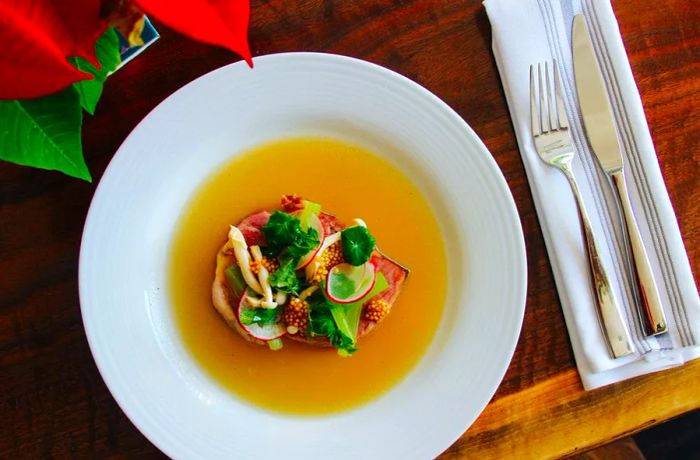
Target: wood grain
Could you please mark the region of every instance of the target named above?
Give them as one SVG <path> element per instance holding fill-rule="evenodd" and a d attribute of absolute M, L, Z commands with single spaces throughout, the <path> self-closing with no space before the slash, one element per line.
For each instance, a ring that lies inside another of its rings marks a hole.
<path fill-rule="evenodd" d="M 494 400 L 462 438 L 443 454 L 444 459 L 470 457 L 478 455 L 482 458 L 503 458 L 510 457 L 538 459 L 568 456 L 627 435 L 700 406 L 700 393 L 696 390 L 700 371 L 700 360 L 695 360 L 684 367 L 646 376 L 588 392 L 582 390 L 577 372 L 573 370 L 564 372 L 522 391 Z"/>
<path fill-rule="evenodd" d="M 639 430 L 700 405 L 695 387 L 700 379 L 700 362 L 591 392 L 581 390 L 541 234 L 491 51 L 489 24 L 480 1 L 404 0 L 299 0 L 254 0 L 250 36 L 254 55 L 299 50 L 341 53 L 379 63 L 418 81 L 453 107 L 479 133 L 501 168 L 515 198 L 524 229 L 528 253 L 529 288 L 524 325 L 512 363 L 493 401 L 470 430 L 443 454 L 445 458 L 552 457 L 571 454 Z M 108 392 L 92 360 L 82 327 L 77 290 L 77 268 L 81 230 L 95 186 L 52 173 L 0 163 L 0 444 L 0 458 L 162 458 L 162 454 L 144 438 L 126 418 Z M 700 12 L 691 1 L 614 1 L 621 29 L 642 97 L 663 171 L 697 281 L 700 228 Z M 149 111 L 180 86 L 207 72 L 237 59 L 225 50 L 192 42 L 159 25 L 161 40 L 110 78 L 95 116 L 86 118 L 84 129 L 85 153 L 96 183 L 120 143 Z"/>

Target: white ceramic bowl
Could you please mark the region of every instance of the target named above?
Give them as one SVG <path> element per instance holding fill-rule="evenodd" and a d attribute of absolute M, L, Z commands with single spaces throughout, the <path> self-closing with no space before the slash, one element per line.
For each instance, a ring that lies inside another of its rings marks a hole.
<path fill-rule="evenodd" d="M 254 71 L 241 62 L 218 69 L 188 84 L 155 108 L 130 134 L 112 160 L 97 189 L 85 225 L 80 257 L 80 297 L 86 334 L 100 372 L 119 405 L 138 428 L 165 453 L 176 458 L 430 458 L 447 448 L 469 427 L 493 395 L 511 359 L 522 322 L 526 292 L 526 267 L 523 237 L 515 206 L 504 179 L 483 143 L 455 112 L 426 89 L 390 70 L 359 60 L 327 54 L 292 53 L 256 57 Z M 241 401 L 209 379 L 184 348 L 174 324 L 166 283 L 166 264 L 173 228 L 186 202 L 203 180 L 233 155 L 263 142 L 295 135 L 323 135 L 348 140 L 377 152 L 408 174 L 433 206 L 447 244 L 449 277 L 446 312 L 427 354 L 404 380 L 381 398 L 351 411 L 319 417 L 286 416 L 259 409 Z"/>

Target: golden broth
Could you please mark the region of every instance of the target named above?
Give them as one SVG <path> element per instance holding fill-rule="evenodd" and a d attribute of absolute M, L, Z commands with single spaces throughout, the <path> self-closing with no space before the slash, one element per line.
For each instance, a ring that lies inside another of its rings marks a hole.
<path fill-rule="evenodd" d="M 426 350 L 439 322 L 446 293 L 446 261 L 443 241 L 435 218 L 428 205 L 415 186 L 395 167 L 362 148 L 334 140 L 315 138 L 300 138 L 280 141 L 262 146 L 236 158 L 208 179 L 195 194 L 183 214 L 176 230 L 171 253 L 169 280 L 176 321 L 185 344 L 201 367 L 220 384 L 244 400 L 271 410 L 300 414 L 317 414 L 349 409 L 379 396 L 406 375 Z M 364 219 L 383 252 L 411 269 L 410 276 L 390 314 L 374 332 L 359 341 L 359 351 L 350 358 L 341 358 L 331 349 L 320 349 L 284 340 L 284 348 L 277 352 L 248 343 L 224 323 L 211 304 L 211 291 L 216 253 L 225 240 L 228 227 L 254 211 L 279 209 L 279 196 L 293 193 L 320 203 L 324 209 L 348 223 L 354 216 Z"/>

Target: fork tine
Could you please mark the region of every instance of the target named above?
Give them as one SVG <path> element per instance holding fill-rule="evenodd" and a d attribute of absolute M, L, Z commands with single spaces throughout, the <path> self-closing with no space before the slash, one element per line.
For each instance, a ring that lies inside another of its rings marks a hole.
<path fill-rule="evenodd" d="M 548 117 L 544 117 L 545 103 L 545 97 L 543 84 L 542 71 L 542 67 L 540 63 L 538 63 L 538 78 L 539 100 L 539 115 L 541 123 L 541 129 L 543 133 L 550 132 L 550 127 Z"/>
<path fill-rule="evenodd" d="M 555 59 L 553 63 L 554 71 L 554 82 L 556 102 L 557 109 L 558 125 L 560 129 L 568 128 L 568 119 L 564 105 L 562 95 L 561 82 L 558 67 L 556 60 Z"/>
<path fill-rule="evenodd" d="M 546 90 L 546 94 L 548 114 L 548 123 L 552 130 L 558 129 L 558 126 L 556 122 L 554 109 L 553 104 L 552 88 L 550 82 L 550 73 L 549 68 L 548 61 L 545 61 L 545 72 Z"/>
<path fill-rule="evenodd" d="M 537 101 L 536 99 L 534 77 L 534 69 L 533 65 L 530 65 L 530 100 L 531 122 L 531 129 L 533 137 L 541 135 L 541 126 L 538 115 Z"/>

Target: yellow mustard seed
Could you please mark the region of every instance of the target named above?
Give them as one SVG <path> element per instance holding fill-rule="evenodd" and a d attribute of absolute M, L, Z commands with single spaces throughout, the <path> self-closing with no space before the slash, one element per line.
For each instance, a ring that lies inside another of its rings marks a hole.
<path fill-rule="evenodd" d="M 250 268 L 252 273 L 257 276 L 259 273 L 261 266 L 265 267 L 268 273 L 272 273 L 278 269 L 280 265 L 278 260 L 274 258 L 270 258 L 265 256 L 260 261 L 252 260 L 250 263 Z"/>
<path fill-rule="evenodd" d="M 317 270 L 313 278 L 314 282 L 318 283 L 325 278 L 328 272 L 327 266 L 321 265 Z"/>
<path fill-rule="evenodd" d="M 329 268 L 340 263 L 344 262 L 341 243 L 340 241 L 332 244 L 327 248 L 324 251 L 319 257 L 320 264 L 312 280 L 317 283 L 324 279 L 328 273 Z"/>
<path fill-rule="evenodd" d="M 279 261 L 275 258 L 269 258 L 271 257 L 264 256 L 262 260 L 262 265 L 266 268 L 269 273 L 271 273 L 279 269 L 280 265 Z"/>
<path fill-rule="evenodd" d="M 303 335 L 305 332 L 308 325 L 308 318 L 309 306 L 307 301 L 295 297 L 291 297 L 283 313 L 283 321 L 287 324 L 289 333 L 292 334 L 298 333 Z"/>
<path fill-rule="evenodd" d="M 329 246 L 324 252 L 324 256 L 326 256 L 326 263 L 328 267 L 333 266 L 344 261 L 341 242 L 337 241 Z"/>
<path fill-rule="evenodd" d="M 370 300 L 367 304 L 365 308 L 365 318 L 371 321 L 377 322 L 384 318 L 389 312 L 389 307 L 387 302 L 383 299 L 375 299 Z"/>

